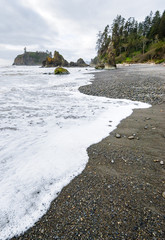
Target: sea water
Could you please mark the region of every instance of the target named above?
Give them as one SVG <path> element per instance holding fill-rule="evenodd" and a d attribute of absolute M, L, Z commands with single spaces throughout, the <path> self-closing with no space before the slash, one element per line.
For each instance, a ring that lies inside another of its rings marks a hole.
<path fill-rule="evenodd" d="M 53 74 L 53 69 L 49 68 L 9 66 L 11 67 L 0 67 L 0 239 L 4 240 L 20 234 L 32 226 L 48 209 L 52 200 L 56 198 L 61 189 L 71 181 L 76 175 L 80 174 L 85 167 L 88 160 L 88 156 L 86 150 L 91 144 L 98 142 L 116 128 L 120 121 L 130 115 L 135 108 L 147 108 L 147 104 L 125 100 L 113 99 L 85 95 L 78 91 L 79 86 L 85 85 L 90 83 L 94 69 L 90 68 L 69 68 L 70 74 L 58 76 Z"/>

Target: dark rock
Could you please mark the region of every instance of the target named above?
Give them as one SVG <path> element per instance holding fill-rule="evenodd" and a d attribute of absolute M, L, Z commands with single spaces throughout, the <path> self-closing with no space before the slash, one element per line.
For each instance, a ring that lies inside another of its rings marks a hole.
<path fill-rule="evenodd" d="M 78 62 L 76 63 L 78 67 L 87 67 L 88 66 L 84 61 L 82 58 L 80 58 L 76 61 Z"/>
<path fill-rule="evenodd" d="M 78 65 L 74 62 L 72 60 L 69 64 L 70 67 L 76 67 Z"/>

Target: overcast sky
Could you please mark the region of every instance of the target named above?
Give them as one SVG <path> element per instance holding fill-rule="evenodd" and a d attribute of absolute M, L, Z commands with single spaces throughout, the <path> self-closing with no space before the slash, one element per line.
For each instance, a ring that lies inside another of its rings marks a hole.
<path fill-rule="evenodd" d="M 99 31 L 102 31 L 107 24 L 111 25 L 114 18 L 118 15 L 122 15 L 123 18 L 135 17 L 136 20 L 141 21 L 149 14 L 151 10 L 154 12 L 158 10 L 162 13 L 165 9 L 165 5 L 164 0 L 113 0 L 0 0 L 0 64 L 12 64 L 15 57 L 23 52 L 25 45 L 28 51 L 43 51 L 48 50 L 54 52 L 55 49 L 62 54 L 67 61 L 77 61 L 77 59 L 81 57 L 85 60 L 89 60 L 96 55 L 95 46 L 97 37 L 96 36 Z"/>

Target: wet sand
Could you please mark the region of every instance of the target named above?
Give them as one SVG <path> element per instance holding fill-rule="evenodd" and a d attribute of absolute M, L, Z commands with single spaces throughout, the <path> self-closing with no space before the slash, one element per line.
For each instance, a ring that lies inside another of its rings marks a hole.
<path fill-rule="evenodd" d="M 100 142 L 91 146 L 87 149 L 89 157 L 89 161 L 84 171 L 62 190 L 58 197 L 53 201 L 47 213 L 31 228 L 23 235 L 12 239 L 44 240 L 53 239 L 115 239 L 119 240 L 146 239 L 162 240 L 165 239 L 165 145 L 165 67 L 161 66 L 137 65 L 133 65 L 128 67 L 119 67 L 117 70 L 100 72 L 95 74 L 95 78 L 91 85 L 79 88 L 83 93 L 114 98 L 122 98 L 141 101 L 151 103 L 152 107 L 145 109 L 134 110 L 132 115 L 120 123 L 116 129 Z"/>

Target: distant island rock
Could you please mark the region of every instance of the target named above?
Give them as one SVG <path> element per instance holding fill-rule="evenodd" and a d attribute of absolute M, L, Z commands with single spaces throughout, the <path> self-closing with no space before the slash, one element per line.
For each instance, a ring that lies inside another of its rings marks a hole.
<path fill-rule="evenodd" d="M 55 51 L 53 57 L 47 56 L 45 60 L 42 62 L 42 66 L 45 67 L 55 67 L 59 66 L 66 67 L 86 67 L 88 66 L 84 61 L 82 58 L 80 58 L 76 61 L 78 62 L 70 62 L 70 63 L 65 59 L 64 58 L 58 51 Z"/>
<path fill-rule="evenodd" d="M 24 53 L 20 55 L 17 56 L 14 60 L 13 66 L 14 65 L 39 65 L 43 67 L 59 67 L 57 66 L 66 67 L 85 67 L 89 66 L 89 65 L 85 63 L 85 61 L 81 58 L 78 59 L 77 62 L 71 62 L 69 63 L 58 51 L 54 51 L 54 54 L 52 58 L 52 53 L 47 51 L 45 52 L 37 52 L 39 51 L 33 52 L 27 52 L 25 46 L 24 51 Z"/>
<path fill-rule="evenodd" d="M 42 65 L 42 63 L 46 58 L 51 56 L 51 53 L 47 52 L 49 51 L 43 52 L 37 52 L 39 51 L 33 52 L 27 52 L 25 47 L 23 54 L 17 56 L 14 60 L 14 61 L 13 65 Z"/>

